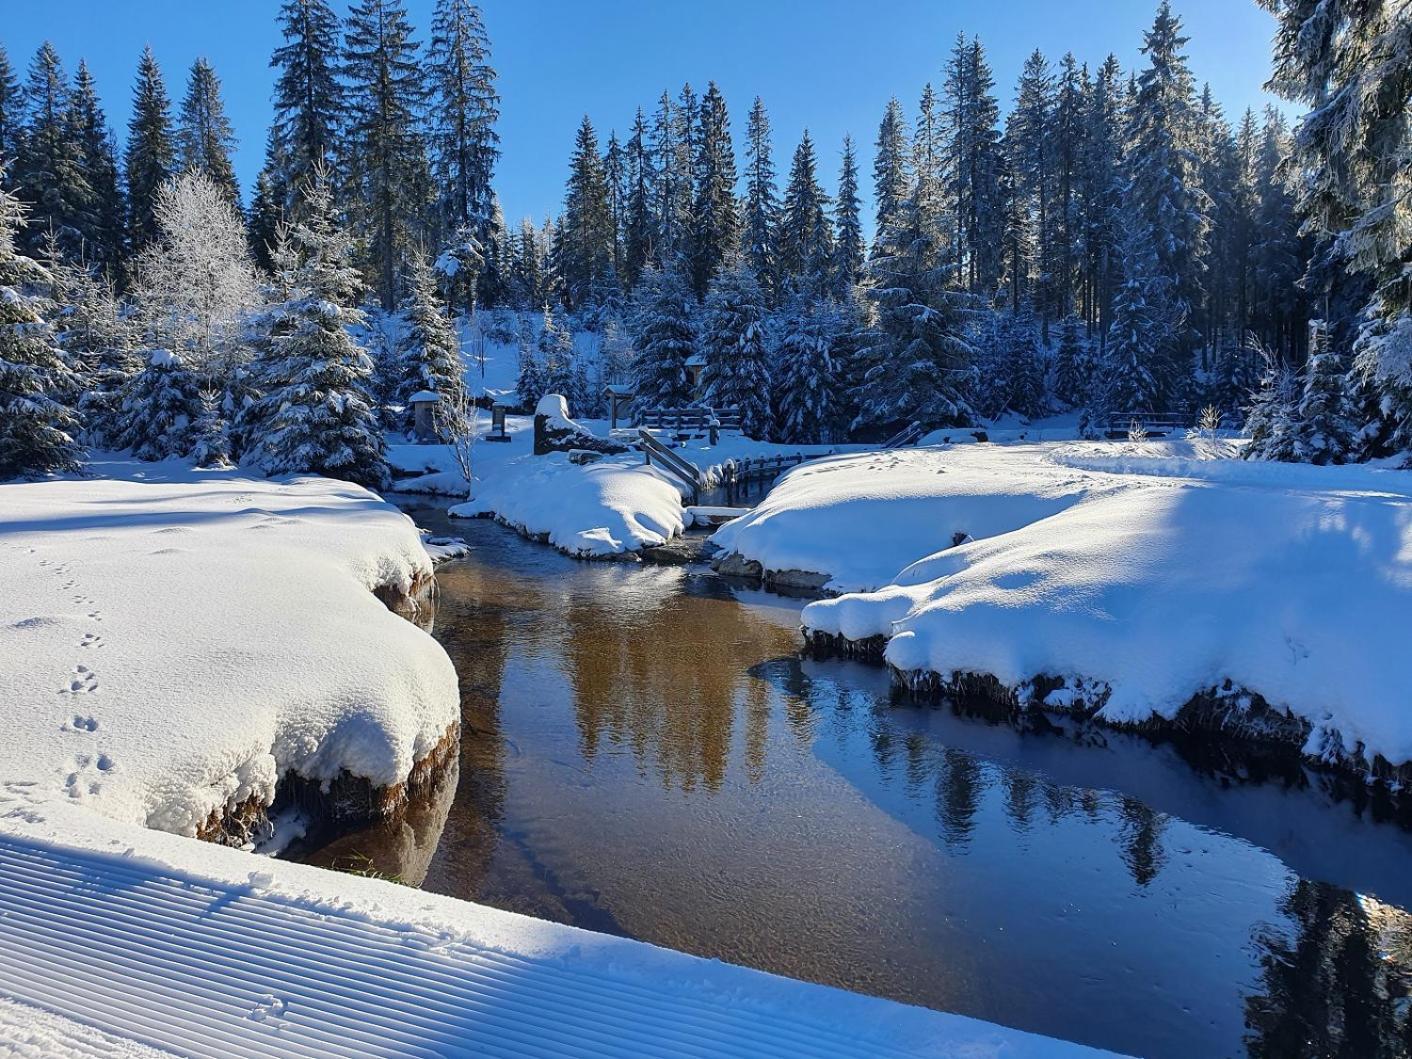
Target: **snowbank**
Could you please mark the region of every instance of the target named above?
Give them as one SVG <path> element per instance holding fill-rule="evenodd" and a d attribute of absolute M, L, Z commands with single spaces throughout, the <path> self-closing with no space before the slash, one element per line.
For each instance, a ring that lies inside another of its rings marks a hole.
<path fill-rule="evenodd" d="M 683 532 L 684 524 L 681 494 L 675 485 L 642 462 L 638 455 L 580 466 L 570 463 L 566 454 L 554 453 L 542 456 L 522 455 L 500 466 L 499 473 L 477 481 L 472 501 L 450 508 L 449 515 L 468 518 L 490 515 L 528 535 L 545 540 L 568 554 L 583 557 L 609 557 L 660 545 Z"/>
<path fill-rule="evenodd" d="M 835 489 L 824 510 L 835 515 L 835 533 L 870 524 L 931 523 L 946 531 L 962 523 L 975 540 L 912 562 L 881 589 L 813 603 L 804 610 L 805 629 L 814 637 L 886 638 L 885 660 L 911 681 L 933 673 L 942 686 L 968 675 L 994 676 L 1007 690 L 1055 708 L 1098 708 L 1098 718 L 1121 725 L 1172 719 L 1193 701 L 1219 702 L 1222 720 L 1237 724 L 1263 701 L 1294 718 L 1310 758 L 1367 764 L 1377 755 L 1396 765 L 1412 761 L 1412 687 L 1407 668 L 1407 620 L 1412 611 L 1412 474 L 1360 467 L 1318 468 L 1189 458 L 1176 446 L 1114 445 L 970 447 L 915 456 L 934 463 L 938 479 L 967 485 L 955 494 L 942 486 L 927 504 L 915 500 L 916 466 L 877 467 L 875 483 L 854 475 L 848 504 Z M 781 512 L 789 519 L 804 505 L 797 499 Z M 847 553 L 854 541 L 842 536 L 833 547 Z M 922 528 L 914 525 L 910 546 L 922 543 Z M 735 523 L 716 535 L 741 538 Z M 857 568 L 846 556 L 834 564 L 849 572 Z"/>
<path fill-rule="evenodd" d="M 360 487 L 315 477 L 270 481 L 162 464 L 106 468 L 130 480 L 53 481 L 0 487 L 0 702 L 7 736 L 0 746 L 0 777 L 50 797 L 87 805 L 112 818 L 192 836 L 232 808 L 267 806 L 286 772 L 324 783 L 348 772 L 376 787 L 396 787 L 453 731 L 460 713 L 456 674 L 440 645 L 378 601 L 403 602 L 431 580 L 430 561 L 409 518 Z"/>

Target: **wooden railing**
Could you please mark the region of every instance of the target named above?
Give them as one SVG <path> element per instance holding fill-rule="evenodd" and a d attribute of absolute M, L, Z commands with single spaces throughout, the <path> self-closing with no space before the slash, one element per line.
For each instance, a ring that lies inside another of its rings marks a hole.
<path fill-rule="evenodd" d="M 741 427 L 741 415 L 738 409 L 715 410 L 706 406 L 686 406 L 644 409 L 639 412 L 637 422 L 638 427 L 685 433 L 691 432 L 705 434 L 713 421 L 717 423 L 719 429 L 740 431 Z"/>
<path fill-rule="evenodd" d="M 920 423 L 912 422 L 911 424 L 886 441 L 881 448 L 889 449 L 915 445 L 926 432 Z"/>
<path fill-rule="evenodd" d="M 1122 412 L 1110 414 L 1103 419 L 1101 424 L 1105 437 L 1112 439 L 1129 437 L 1133 432 L 1134 424 L 1138 424 L 1146 437 L 1164 437 L 1177 433 L 1183 432 L 1192 425 L 1189 417 L 1181 414 L 1142 412 Z"/>
<path fill-rule="evenodd" d="M 694 465 L 663 444 L 646 429 L 639 429 L 639 440 L 648 466 L 652 465 L 655 457 L 658 465 L 665 471 L 678 479 L 688 490 L 691 504 L 699 504 L 703 483 L 700 473 Z"/>

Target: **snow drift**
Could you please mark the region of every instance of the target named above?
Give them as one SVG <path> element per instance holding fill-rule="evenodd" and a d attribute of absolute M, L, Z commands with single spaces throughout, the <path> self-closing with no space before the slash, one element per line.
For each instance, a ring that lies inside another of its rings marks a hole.
<path fill-rule="evenodd" d="M 373 591 L 394 602 L 430 582 L 430 562 L 408 517 L 360 487 L 316 477 L 269 481 L 158 464 L 144 466 L 132 480 L 55 481 L 0 486 L 0 692 L 7 724 L 0 756 L 0 775 L 125 821 L 193 836 L 231 807 L 269 805 L 278 779 L 289 773 L 327 784 L 348 773 L 380 788 L 401 784 L 459 722 L 457 678 L 445 651 L 420 629 L 389 612 Z"/>
<path fill-rule="evenodd" d="M 715 538 L 768 557 L 768 563 L 817 563 L 846 585 L 878 579 L 889 562 L 931 542 L 932 552 L 888 576 L 885 587 L 816 602 L 804 609 L 805 632 L 817 640 L 886 641 L 885 660 L 910 683 L 930 674 L 943 688 L 969 676 L 993 677 L 1008 692 L 1053 708 L 1096 710 L 1100 719 L 1121 725 L 1173 719 L 1194 700 L 1220 701 L 1226 723 L 1267 705 L 1295 723 L 1309 757 L 1368 766 L 1379 756 L 1396 766 L 1412 760 L 1412 679 L 1406 667 L 1407 618 L 1412 612 L 1412 474 L 1363 467 L 1323 468 L 1187 458 L 1189 445 L 1089 445 L 971 446 L 914 453 L 887 466 L 888 454 L 826 461 L 796 470 L 755 514 L 721 530 Z M 951 533 L 964 531 L 972 540 L 947 548 Z"/>

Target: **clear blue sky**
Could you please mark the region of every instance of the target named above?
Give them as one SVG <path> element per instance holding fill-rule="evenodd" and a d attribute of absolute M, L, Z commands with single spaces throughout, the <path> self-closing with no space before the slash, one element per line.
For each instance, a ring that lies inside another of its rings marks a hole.
<path fill-rule="evenodd" d="M 957 32 L 978 33 L 988 49 L 1003 107 L 1008 107 L 1023 58 L 1037 46 L 1054 60 L 1068 50 L 1094 66 L 1112 51 L 1128 69 L 1138 62 L 1142 31 L 1151 23 L 1156 0 L 711 0 L 485 0 L 483 7 L 500 76 L 502 156 L 496 183 L 509 222 L 558 210 L 574 131 L 587 112 L 605 139 L 609 128 L 626 129 L 638 104 L 648 108 L 665 87 L 675 93 L 686 80 L 700 91 L 713 78 L 726 94 L 738 145 L 751 99 L 761 94 L 772 116 L 780 171 L 806 125 L 819 148 L 824 178 L 832 186 L 841 137 L 850 132 L 862 147 L 866 170 L 879 117 L 889 96 L 898 95 L 911 113 L 925 81 L 941 82 L 940 70 Z M 81 56 L 87 58 L 120 139 L 124 131 L 137 58 L 144 44 L 151 43 L 175 99 L 180 97 L 189 65 L 199 54 L 211 59 L 220 75 L 240 143 L 236 170 L 248 190 L 261 163 L 273 76 L 267 61 L 277 42 L 277 0 L 0 0 L 0 40 L 21 72 L 43 39 L 53 40 L 71 74 Z M 1272 19 L 1251 0 L 1173 0 L 1191 39 L 1188 50 L 1198 82 L 1208 81 L 1229 115 L 1265 104 Z M 434 0 L 407 0 L 423 43 Z"/>

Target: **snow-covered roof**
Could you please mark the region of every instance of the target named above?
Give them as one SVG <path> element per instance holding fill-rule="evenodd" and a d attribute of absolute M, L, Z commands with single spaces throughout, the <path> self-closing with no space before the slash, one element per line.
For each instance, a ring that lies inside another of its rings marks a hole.
<path fill-rule="evenodd" d="M 686 367 L 702 367 L 706 366 L 706 359 L 700 354 L 694 354 L 685 361 Z"/>
<path fill-rule="evenodd" d="M 605 393 L 609 395 L 630 397 L 635 395 L 635 387 L 630 384 L 608 384 L 605 388 Z"/>
<path fill-rule="evenodd" d="M 409 403 L 434 403 L 440 401 L 440 395 L 434 391 L 426 390 L 420 390 L 408 397 Z"/>

